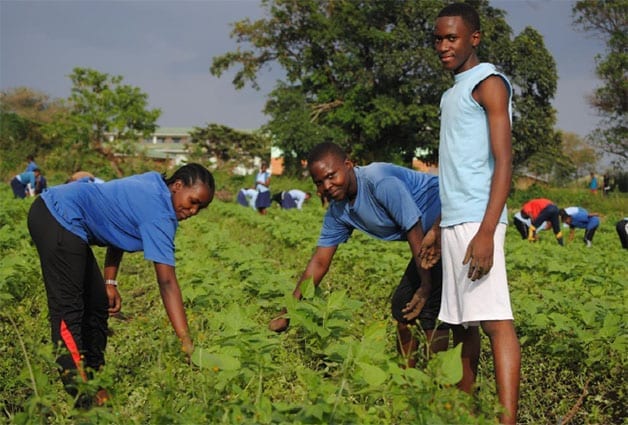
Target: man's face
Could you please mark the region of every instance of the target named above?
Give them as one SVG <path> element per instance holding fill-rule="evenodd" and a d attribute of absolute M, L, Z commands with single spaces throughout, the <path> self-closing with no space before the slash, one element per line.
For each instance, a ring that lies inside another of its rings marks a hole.
<path fill-rule="evenodd" d="M 478 61 L 475 52 L 475 48 L 479 45 L 480 39 L 480 35 L 479 31 L 471 31 L 462 18 L 458 16 L 445 16 L 437 18 L 434 30 L 434 45 L 444 69 L 451 71 L 456 74 L 467 70 L 476 65 Z"/>
<path fill-rule="evenodd" d="M 353 200 L 357 192 L 357 186 L 352 162 L 330 154 L 317 161 L 309 165 L 309 170 L 313 181 L 316 186 L 319 193 L 329 198 L 339 201 L 346 199 Z"/>

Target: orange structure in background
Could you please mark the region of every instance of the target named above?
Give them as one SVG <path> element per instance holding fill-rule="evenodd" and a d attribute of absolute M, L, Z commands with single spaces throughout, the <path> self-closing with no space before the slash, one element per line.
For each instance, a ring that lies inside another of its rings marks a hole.
<path fill-rule="evenodd" d="M 272 175 L 282 175 L 284 171 L 284 161 L 283 157 L 274 157 L 272 158 L 271 159 L 270 167 L 271 169 Z"/>

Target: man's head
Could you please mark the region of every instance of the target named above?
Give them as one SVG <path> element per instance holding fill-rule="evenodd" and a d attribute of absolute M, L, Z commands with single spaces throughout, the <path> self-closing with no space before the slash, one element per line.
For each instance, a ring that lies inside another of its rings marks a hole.
<path fill-rule="evenodd" d="M 436 20 L 434 31 L 434 45 L 444 68 L 455 73 L 455 74 L 466 71 L 479 63 L 476 53 L 476 49 L 480 42 L 480 22 L 478 14 L 472 6 L 464 3 L 452 3 L 441 10 Z"/>
<path fill-rule="evenodd" d="M 566 224 L 571 225 L 572 221 L 572 217 L 565 212 L 567 211 L 563 208 L 561 208 L 558 213 L 560 218 L 562 222 Z"/>
<path fill-rule="evenodd" d="M 353 200 L 357 193 L 357 183 L 352 163 L 344 150 L 334 143 L 324 142 L 314 147 L 310 153 L 308 160 L 308 168 L 313 181 L 316 186 L 319 193 L 326 197 L 339 201 L 346 199 Z"/>

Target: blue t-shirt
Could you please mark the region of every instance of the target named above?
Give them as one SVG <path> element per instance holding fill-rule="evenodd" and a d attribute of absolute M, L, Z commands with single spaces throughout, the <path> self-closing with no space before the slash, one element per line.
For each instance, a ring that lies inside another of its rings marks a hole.
<path fill-rule="evenodd" d="M 357 194 L 352 206 L 348 200 L 331 202 L 324 219 L 317 246 L 326 247 L 334 246 L 347 241 L 355 227 L 374 238 L 390 241 L 398 241 L 407 240 L 406 234 L 420 219 L 424 233 L 429 230 L 440 213 L 440 202 L 437 176 L 421 173 L 407 168 L 385 163 L 373 163 L 367 166 L 354 168 L 357 182 Z"/>
<path fill-rule="evenodd" d="M 587 228 L 591 219 L 587 210 L 583 208 L 574 206 L 565 208 L 565 212 L 571 217 L 571 223 L 570 227 L 575 228 Z"/>
<path fill-rule="evenodd" d="M 155 171 L 115 180 L 100 184 L 92 184 L 80 182 L 55 186 L 41 195 L 51 213 L 62 226 L 88 243 L 101 246 L 112 246 L 128 252 L 144 251 L 144 257 L 148 260 L 173 266 L 175 265 L 174 250 L 174 240 L 178 223 L 171 198 L 171 193 L 161 175 Z"/>
<path fill-rule="evenodd" d="M 35 172 L 31 171 L 26 171 L 17 175 L 18 178 L 22 184 L 26 185 L 30 184 L 30 185 L 33 190 L 35 189 L 36 181 L 36 177 Z"/>
<path fill-rule="evenodd" d="M 512 89 L 506 77 L 497 71 L 493 64 L 481 63 L 468 70 L 455 75 L 455 84 L 442 95 L 440 104 L 441 114 L 441 122 L 439 152 L 439 167 L 440 191 L 442 206 L 442 217 L 441 226 L 445 227 L 470 222 L 482 222 L 490 196 L 490 190 L 494 169 L 494 159 L 491 149 L 488 122 L 485 110 L 472 96 L 474 89 L 489 76 L 498 75 L 505 81 L 509 91 L 509 113 L 511 117 L 511 103 Z M 504 205 L 500 218 L 501 223 L 507 224 L 507 211 Z"/>
<path fill-rule="evenodd" d="M 27 165 L 24 172 L 33 171 L 38 168 L 37 164 L 33 161 L 30 161 Z"/>

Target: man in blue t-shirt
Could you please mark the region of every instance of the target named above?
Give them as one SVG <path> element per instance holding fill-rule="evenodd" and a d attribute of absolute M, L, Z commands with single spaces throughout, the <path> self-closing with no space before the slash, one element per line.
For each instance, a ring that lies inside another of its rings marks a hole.
<path fill-rule="evenodd" d="M 392 298 L 392 313 L 398 324 L 400 350 L 410 367 L 415 365 L 413 356 L 418 346 L 409 327 L 419 321 L 423 330 L 427 333 L 427 340 L 432 342 L 431 351 L 446 350 L 448 342 L 446 325 L 437 326 L 436 320 L 440 306 L 441 270 L 439 261 L 440 223 L 440 203 L 437 177 L 387 163 L 375 163 L 362 167 L 355 167 L 341 148 L 333 143 L 321 143 L 315 147 L 309 155 L 308 164 L 310 174 L 319 192 L 332 200 L 325 216 L 316 249 L 293 292 L 294 298 L 301 299 L 300 283 L 312 277 L 314 285 L 318 285 L 328 271 L 338 246 L 349 239 L 355 228 L 375 238 L 388 241 L 408 241 L 411 253 L 411 258 L 399 285 Z M 288 319 L 280 316 L 270 322 L 270 329 L 280 332 L 288 327 Z"/>
<path fill-rule="evenodd" d="M 39 168 L 36 168 L 32 171 L 26 171 L 14 176 L 10 183 L 15 198 L 23 199 L 27 196 L 35 196 L 37 187 L 41 184 L 40 181 L 42 177 L 41 172 Z"/>
<path fill-rule="evenodd" d="M 594 234 L 599 226 L 600 222 L 598 213 L 589 213 L 586 209 L 576 206 L 572 206 L 562 209 L 560 209 L 558 214 L 562 222 L 570 227 L 569 241 L 573 241 L 575 234 L 575 228 L 585 229 L 585 234 L 583 240 L 587 247 L 591 247 Z"/>

